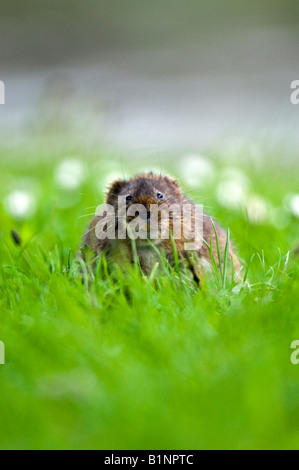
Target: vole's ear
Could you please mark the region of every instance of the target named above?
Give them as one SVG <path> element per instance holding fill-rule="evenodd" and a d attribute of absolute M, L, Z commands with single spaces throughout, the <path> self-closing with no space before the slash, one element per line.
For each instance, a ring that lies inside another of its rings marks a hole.
<path fill-rule="evenodd" d="M 179 181 L 175 178 L 169 175 L 165 175 L 164 178 L 168 185 L 169 184 L 170 184 L 174 186 L 179 187 Z"/>
<path fill-rule="evenodd" d="M 106 203 L 109 204 L 113 204 L 113 203 L 118 196 L 122 188 L 126 185 L 126 181 L 122 180 L 117 180 L 113 182 L 108 186 L 108 190 L 106 199 Z"/>

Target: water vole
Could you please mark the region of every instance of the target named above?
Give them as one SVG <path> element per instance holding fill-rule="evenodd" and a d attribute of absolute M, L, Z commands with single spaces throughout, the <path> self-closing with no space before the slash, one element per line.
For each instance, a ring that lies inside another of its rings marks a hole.
<path fill-rule="evenodd" d="M 121 264 L 128 262 L 133 263 L 137 252 L 141 267 L 145 274 L 149 274 L 159 259 L 157 248 L 170 264 L 174 265 L 174 243 L 179 260 L 184 260 L 185 266 L 189 270 L 196 282 L 200 282 L 204 266 L 211 262 L 211 257 L 207 245 L 203 242 L 202 237 L 209 245 L 212 239 L 212 246 L 214 258 L 218 263 L 218 255 L 216 243 L 215 228 L 217 235 L 221 256 L 223 258 L 227 238 L 226 233 L 218 224 L 213 224 L 211 218 L 206 214 L 182 192 L 177 180 L 167 175 L 159 176 L 152 173 L 138 175 L 128 180 L 117 180 L 110 184 L 106 198 L 106 203 L 92 220 L 84 237 L 83 246 L 88 245 L 90 250 L 99 253 L 105 253 L 107 260 Z M 230 242 L 229 249 L 229 259 L 233 260 L 235 272 L 240 268 L 240 263 Z M 197 238 L 196 232 L 201 232 Z"/>

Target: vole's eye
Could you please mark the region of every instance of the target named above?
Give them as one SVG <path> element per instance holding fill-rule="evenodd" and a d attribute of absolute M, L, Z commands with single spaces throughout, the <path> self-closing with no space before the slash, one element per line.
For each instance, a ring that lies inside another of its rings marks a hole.
<path fill-rule="evenodd" d="M 130 194 L 126 195 L 126 201 L 127 203 L 131 201 L 132 200 L 132 196 L 133 195 Z"/>
<path fill-rule="evenodd" d="M 163 194 L 161 192 L 157 192 L 157 197 L 158 199 L 162 199 L 163 198 Z"/>

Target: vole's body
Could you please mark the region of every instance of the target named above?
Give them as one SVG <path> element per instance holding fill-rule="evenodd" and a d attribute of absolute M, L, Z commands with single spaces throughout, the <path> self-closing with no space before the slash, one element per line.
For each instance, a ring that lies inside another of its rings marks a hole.
<path fill-rule="evenodd" d="M 152 207 L 169 207 L 175 204 L 181 208 L 187 204 L 191 209 L 193 227 L 195 222 L 195 204 L 183 194 L 176 180 L 168 176 L 158 176 L 151 173 L 139 175 L 129 180 L 119 180 L 111 183 L 105 203 L 113 206 L 116 210 L 116 221 L 117 217 L 118 197 L 130 199 L 126 202 L 127 209 L 133 204 L 142 204 L 146 209 L 150 217 Z M 146 240 L 135 239 L 135 252 L 131 238 L 119 239 L 115 230 L 115 239 L 99 239 L 96 232 L 96 226 L 104 217 L 96 216 L 91 222 L 83 242 L 83 246 L 88 245 L 91 251 L 106 254 L 107 259 L 124 266 L 126 262 L 134 263 L 134 250 L 136 256 L 136 250 L 142 268 L 145 273 L 149 274 L 159 259 L 157 252 Z M 173 243 L 175 243 L 179 259 L 186 261 L 185 265 L 190 271 L 196 281 L 200 280 L 204 266 L 211 262 L 210 254 L 207 246 L 203 243 L 196 249 L 190 252 L 185 249 L 186 243 L 190 242 L 190 238 L 186 238 L 184 231 L 184 224 L 181 218 L 179 222 L 182 227 L 180 238 L 173 239 L 160 237 L 163 230 L 162 221 L 158 239 L 152 241 L 163 257 L 167 259 L 170 264 L 174 265 Z M 211 237 L 214 257 L 218 261 L 218 257 L 214 229 L 210 217 L 202 213 L 202 236 L 210 245 Z M 215 224 L 220 252 L 223 257 L 226 241 L 226 233 L 219 225 Z M 233 259 L 235 270 L 239 269 L 239 263 L 231 244 L 229 250 L 229 259 Z M 171 231 L 174 218 L 170 217 L 169 224 Z"/>

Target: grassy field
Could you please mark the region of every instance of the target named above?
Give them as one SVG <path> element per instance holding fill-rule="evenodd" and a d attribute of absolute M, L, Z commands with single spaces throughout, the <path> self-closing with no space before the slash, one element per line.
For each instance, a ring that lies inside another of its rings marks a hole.
<path fill-rule="evenodd" d="M 73 152 L 18 148 L 1 151 L 0 174 L 0 338 L 5 344 L 5 364 L 0 366 L 0 448 L 5 449 L 213 449 L 299 449 L 299 366 L 291 363 L 291 342 L 299 339 L 299 240 L 298 175 L 299 165 L 288 163 L 281 156 L 265 155 L 264 159 L 235 158 L 228 162 L 215 153 L 208 159 L 189 157 L 190 175 L 198 176 L 198 185 L 181 172 L 181 168 L 171 159 L 163 163 L 167 171 L 181 179 L 185 190 L 224 226 L 228 227 L 243 264 L 242 282 L 237 285 L 228 281 L 222 289 L 211 272 L 202 290 L 190 288 L 175 272 L 165 272 L 156 282 L 150 277 L 145 279 L 133 268 L 123 276 L 117 269 L 107 278 L 105 274 L 105 263 L 100 264 L 90 284 L 82 283 L 76 258 L 81 237 L 97 205 L 102 202 L 105 183 L 114 177 L 117 166 L 110 154 L 96 150 Z M 144 167 L 129 160 L 122 163 L 128 177 Z"/>

